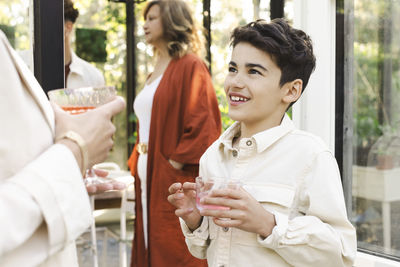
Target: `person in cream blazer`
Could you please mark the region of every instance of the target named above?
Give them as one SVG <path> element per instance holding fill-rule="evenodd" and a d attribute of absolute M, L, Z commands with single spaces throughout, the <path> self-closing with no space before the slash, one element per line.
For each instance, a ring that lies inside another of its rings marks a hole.
<path fill-rule="evenodd" d="M 111 117 L 124 109 L 125 103 L 120 97 L 93 111 L 80 115 L 72 116 L 58 109 L 53 110 L 41 87 L 23 61 L 10 46 L 3 32 L 0 31 L 0 228 L 0 267 L 31 266 L 78 266 L 74 240 L 89 227 L 92 218 L 88 195 L 81 176 L 85 169 L 105 159 L 112 144 L 111 138 L 115 128 L 110 121 Z M 74 131 L 86 144 L 87 151 L 85 153 L 76 140 L 59 137 L 66 131 Z M 87 152 L 89 163 L 84 166 L 83 155 Z"/>

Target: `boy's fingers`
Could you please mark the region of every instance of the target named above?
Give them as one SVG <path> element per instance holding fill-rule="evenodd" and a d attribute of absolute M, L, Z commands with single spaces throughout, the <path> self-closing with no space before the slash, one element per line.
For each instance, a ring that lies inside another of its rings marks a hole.
<path fill-rule="evenodd" d="M 211 197 L 228 197 L 234 199 L 240 199 L 242 196 L 242 194 L 240 190 L 232 189 L 214 189 L 213 191 L 212 189 L 209 195 Z"/>
<path fill-rule="evenodd" d="M 189 182 L 185 182 L 183 185 L 183 189 L 186 190 L 195 190 L 196 188 L 196 184 L 194 183 Z"/>
<path fill-rule="evenodd" d="M 180 189 L 182 185 L 180 184 L 182 183 L 175 183 L 171 185 L 168 190 L 169 192 L 169 193 L 173 194 Z"/>
<path fill-rule="evenodd" d="M 174 194 L 170 194 L 167 198 L 167 200 L 171 203 L 176 203 L 174 202 L 180 200 L 184 198 L 184 194 L 182 193 L 172 193 Z"/>
<path fill-rule="evenodd" d="M 125 100 L 120 96 L 116 96 L 113 100 L 97 108 L 99 110 L 106 110 L 110 118 L 124 110 L 124 109 L 126 105 Z"/>

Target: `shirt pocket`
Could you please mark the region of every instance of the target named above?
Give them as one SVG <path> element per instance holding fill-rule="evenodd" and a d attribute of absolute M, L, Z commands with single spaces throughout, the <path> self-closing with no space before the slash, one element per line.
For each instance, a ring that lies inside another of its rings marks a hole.
<path fill-rule="evenodd" d="M 266 210 L 270 212 L 275 211 L 288 215 L 294 199 L 295 193 L 295 187 L 287 185 L 281 184 L 272 183 L 268 184 L 258 184 L 255 183 L 251 184 L 246 184 L 242 187 L 259 202 Z"/>

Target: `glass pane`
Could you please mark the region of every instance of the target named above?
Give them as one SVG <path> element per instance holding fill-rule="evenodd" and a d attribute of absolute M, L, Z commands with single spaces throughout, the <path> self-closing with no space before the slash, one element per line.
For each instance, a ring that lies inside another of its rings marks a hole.
<path fill-rule="evenodd" d="M 352 220 L 357 229 L 358 246 L 365 249 L 400 256 L 400 234 L 397 230 L 400 226 L 400 114 L 400 107 L 397 103 L 400 99 L 400 66 L 399 62 L 400 46 L 400 2 L 389 0 L 354 0 L 354 43 L 353 47 L 354 51 L 352 66 L 354 79 L 353 120 L 353 209 Z"/>
<path fill-rule="evenodd" d="M 124 3 L 119 3 L 106 0 L 96 1 L 78 0 L 74 0 L 73 5 L 74 9 L 78 10 L 79 14 L 76 20 L 72 25 L 70 40 L 65 37 L 65 55 L 71 51 L 91 65 L 99 70 L 104 78 L 105 84 L 115 86 L 119 95 L 126 97 L 126 34 L 125 19 L 126 15 Z M 127 155 L 126 113 L 125 111 L 113 118 L 113 121 L 116 126 L 117 130 L 114 136 L 114 146 L 107 160 L 117 163 L 122 169 L 126 169 Z M 78 87 L 99 84 L 83 84 L 79 85 L 79 77 L 73 82 L 73 74 L 68 74 L 72 76 L 66 78 L 66 87 Z M 65 56 L 65 63 L 70 63 L 70 58 Z M 65 36 L 68 29 L 64 26 Z M 98 78 L 91 80 L 97 83 Z M 73 11 L 70 15 L 74 18 Z M 68 22 L 66 18 L 65 26 Z"/>
<path fill-rule="evenodd" d="M 32 18 L 30 13 L 33 9 L 32 8 L 32 1 L 28 0 L 11 0 L 7 1 L 0 1 L 0 28 L 6 35 L 9 41 L 13 47 L 20 55 L 31 69 L 33 72 L 33 54 L 32 50 L 33 30 Z"/>

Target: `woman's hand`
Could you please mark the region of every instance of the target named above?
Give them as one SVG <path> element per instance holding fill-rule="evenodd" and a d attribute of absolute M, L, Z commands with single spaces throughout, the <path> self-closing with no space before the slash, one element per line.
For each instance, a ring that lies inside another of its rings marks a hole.
<path fill-rule="evenodd" d="M 87 145 L 88 159 L 87 166 L 82 166 L 82 156 L 76 148 L 77 145 L 66 139 L 61 139 L 59 142 L 68 146 L 74 154 L 83 172 L 95 164 L 105 160 L 113 144 L 112 137 L 116 130 L 111 121 L 112 117 L 122 111 L 125 107 L 125 100 L 121 97 L 116 97 L 115 99 L 97 108 L 78 115 L 71 115 L 64 111 L 57 105 L 53 103 L 52 104 L 55 116 L 55 138 L 69 131 L 73 131 L 80 135 Z"/>
<path fill-rule="evenodd" d="M 106 183 L 92 184 L 86 185 L 86 189 L 89 195 L 98 194 L 111 190 L 121 190 L 125 189 L 126 185 L 123 183 L 116 181 L 111 181 Z M 100 177 L 107 177 L 108 173 L 108 172 L 103 170 L 97 169 L 92 169 L 95 175 L 99 176 Z"/>
<path fill-rule="evenodd" d="M 196 184 L 194 183 L 185 182 L 183 185 L 180 183 L 175 183 L 170 186 L 168 190 L 169 190 L 170 195 L 168 196 L 168 200 L 171 204 L 177 208 L 175 211 L 175 215 L 183 219 L 188 227 L 192 231 L 196 229 L 200 226 L 202 220 L 202 216 L 200 215 L 198 210 L 196 207 Z"/>
<path fill-rule="evenodd" d="M 210 194 L 202 199 L 200 203 L 207 205 L 212 205 L 225 206 L 231 208 L 228 210 L 218 210 L 204 209 L 199 213 L 203 216 L 209 216 L 214 217 L 214 223 L 222 227 L 234 227 L 249 232 L 258 234 L 264 238 L 268 237 L 272 232 L 272 230 L 276 224 L 274 215 L 264 209 L 261 204 L 242 188 L 237 190 L 233 189 L 220 189 L 212 190 Z M 222 218 L 228 218 L 231 220 L 225 220 Z"/>

